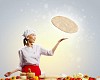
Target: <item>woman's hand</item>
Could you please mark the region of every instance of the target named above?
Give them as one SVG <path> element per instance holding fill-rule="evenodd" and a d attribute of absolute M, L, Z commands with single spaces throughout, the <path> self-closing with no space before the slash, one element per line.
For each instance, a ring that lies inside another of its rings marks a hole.
<path fill-rule="evenodd" d="M 52 52 L 54 53 L 60 42 L 66 39 L 69 39 L 67 38 L 63 38 L 59 40 L 56 45 L 52 48 Z"/>
<path fill-rule="evenodd" d="M 69 39 L 67 38 L 63 38 L 59 40 L 58 43 L 59 43 L 64 40 Z"/>
<path fill-rule="evenodd" d="M 5 74 L 3 75 L 6 77 L 7 77 L 14 73 L 21 70 L 18 69 L 18 68 L 10 72 L 8 72 Z"/>
<path fill-rule="evenodd" d="M 3 76 L 7 77 L 11 75 L 13 73 L 9 72 L 8 72 Z"/>

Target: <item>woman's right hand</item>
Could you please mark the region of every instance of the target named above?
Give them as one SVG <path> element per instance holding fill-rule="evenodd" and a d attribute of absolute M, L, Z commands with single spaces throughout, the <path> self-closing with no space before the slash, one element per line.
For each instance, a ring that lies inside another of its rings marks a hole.
<path fill-rule="evenodd" d="M 21 70 L 18 69 L 18 68 L 10 72 L 8 72 L 5 74 L 3 75 L 6 77 L 7 77 L 14 73 Z"/>
<path fill-rule="evenodd" d="M 11 75 L 13 73 L 9 72 L 8 72 L 3 76 L 7 77 Z"/>

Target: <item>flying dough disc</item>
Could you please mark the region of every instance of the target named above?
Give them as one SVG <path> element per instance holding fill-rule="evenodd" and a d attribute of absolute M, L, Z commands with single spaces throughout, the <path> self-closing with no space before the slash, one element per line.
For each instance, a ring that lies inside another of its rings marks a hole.
<path fill-rule="evenodd" d="M 51 21 L 55 27 L 56 27 L 62 31 L 66 32 L 67 33 L 74 33 L 78 31 L 78 26 L 75 22 L 70 19 L 66 17 L 60 16 L 56 16 L 52 18 Z"/>

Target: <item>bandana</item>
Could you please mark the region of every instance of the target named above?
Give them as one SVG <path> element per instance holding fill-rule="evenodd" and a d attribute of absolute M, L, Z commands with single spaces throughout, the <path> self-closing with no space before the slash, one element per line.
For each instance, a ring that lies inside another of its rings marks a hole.
<path fill-rule="evenodd" d="M 22 36 L 26 37 L 31 34 L 35 34 L 36 35 L 34 30 L 30 29 L 26 29 L 28 30 L 25 30 Z"/>

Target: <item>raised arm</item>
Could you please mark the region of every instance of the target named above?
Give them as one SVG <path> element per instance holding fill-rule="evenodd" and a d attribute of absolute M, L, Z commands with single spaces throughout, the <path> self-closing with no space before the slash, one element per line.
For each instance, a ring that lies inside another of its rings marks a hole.
<path fill-rule="evenodd" d="M 60 39 L 52 49 L 53 54 L 54 53 L 60 42 L 61 42 L 66 39 L 69 39 L 67 38 L 64 38 Z"/>

